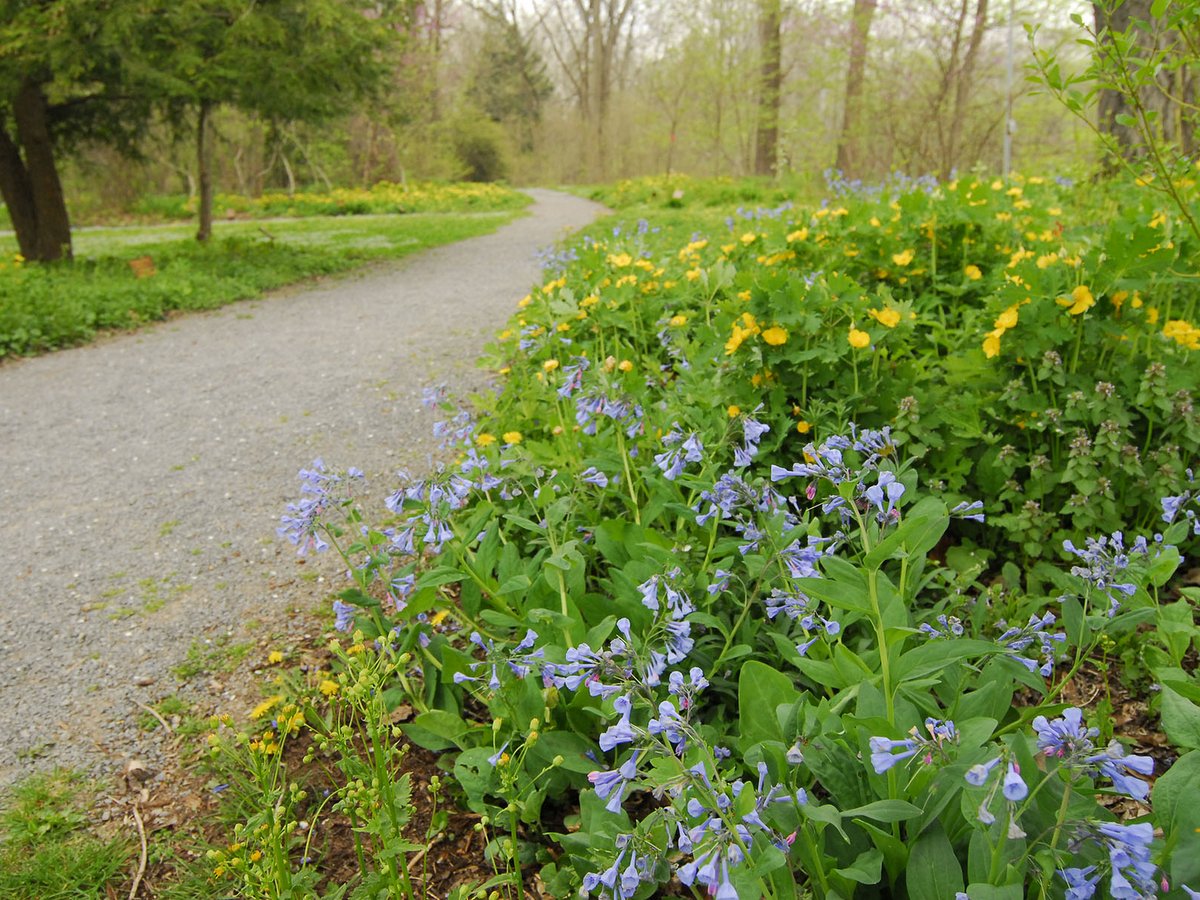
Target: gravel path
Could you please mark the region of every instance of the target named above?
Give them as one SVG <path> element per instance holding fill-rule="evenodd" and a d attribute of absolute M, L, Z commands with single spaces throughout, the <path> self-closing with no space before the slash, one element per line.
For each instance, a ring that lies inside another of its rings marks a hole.
<path fill-rule="evenodd" d="M 157 325 L 144 331 L 0 367 L 0 749 L 0 788 L 32 770 L 64 765 L 98 775 L 118 773 L 130 757 L 162 769 L 162 742 L 136 724 L 142 707 L 177 693 L 201 707 L 197 692 L 207 692 L 211 706 L 229 704 L 250 688 L 208 673 L 182 685 L 173 671 L 189 653 L 213 654 L 212 671 L 235 656 L 228 648 L 253 640 L 249 654 L 263 656 L 262 637 L 299 644 L 308 618 L 288 614 L 328 595 L 328 583 L 274 535 L 285 502 L 297 496 L 296 471 L 320 455 L 333 468 L 357 464 L 386 488 L 395 469 L 423 470 L 437 450 L 429 432 L 435 416 L 420 405 L 422 387 L 444 381 L 459 396 L 483 385 L 473 360 L 538 276 L 534 253 L 599 214 L 600 206 L 563 194 L 535 189 L 531 215 L 489 235 L 437 249 L 396 264 Z"/>

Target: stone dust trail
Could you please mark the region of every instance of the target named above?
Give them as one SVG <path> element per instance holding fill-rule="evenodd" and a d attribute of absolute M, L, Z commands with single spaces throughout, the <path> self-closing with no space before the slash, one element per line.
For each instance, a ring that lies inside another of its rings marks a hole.
<path fill-rule="evenodd" d="M 430 431 L 435 416 L 420 405 L 423 386 L 443 382 L 461 396 L 484 383 L 473 361 L 539 275 L 534 253 L 602 212 L 596 204 L 555 192 L 535 190 L 531 214 L 496 232 L 323 284 L 290 289 L 212 313 L 182 317 L 133 334 L 0 367 L 0 788 L 32 770 L 64 765 L 96 774 L 117 774 L 130 756 L 161 764 L 161 743 L 137 725 L 142 705 L 191 690 L 172 674 L 190 650 L 213 654 L 215 669 L 238 643 L 287 630 L 288 610 L 327 596 L 330 588 L 274 534 L 285 503 L 298 495 L 296 472 L 320 455 L 333 469 L 357 464 L 373 481 L 377 498 L 390 489 L 396 469 L 423 470 L 436 450 Z M 215 703 L 230 702 L 248 687 L 201 675 Z"/>

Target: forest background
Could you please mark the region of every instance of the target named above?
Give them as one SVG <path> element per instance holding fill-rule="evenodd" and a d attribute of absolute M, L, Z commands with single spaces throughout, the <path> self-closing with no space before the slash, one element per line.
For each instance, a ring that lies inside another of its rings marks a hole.
<path fill-rule="evenodd" d="M 1082 0 L 400 0 L 396 2 L 193 0 L 165 5 L 152 0 L 7 0 L 0 27 L 0 186 L 12 210 L 16 176 L 27 166 L 31 192 L 38 187 L 37 159 L 52 153 L 71 222 L 177 213 L 181 206 L 153 199 L 167 194 L 201 200 L 216 190 L 248 195 L 435 179 L 508 180 L 514 183 L 590 183 L 649 174 L 772 175 L 823 188 L 826 169 L 869 180 L 893 172 L 942 176 L 977 165 L 1000 171 L 1007 120 L 1013 166 L 1046 174 L 1084 171 L 1100 157 L 1086 126 L 1025 80 L 1033 49 L 1023 26 L 1036 23 L 1038 48 L 1055 50 L 1065 70 L 1088 62 L 1072 13 L 1090 25 L 1099 12 Z M 48 251 L 22 246 L 26 257 L 52 258 L 63 249 L 63 222 L 47 238 Z M 1150 19 L 1150 0 L 1130 0 L 1116 14 Z"/>

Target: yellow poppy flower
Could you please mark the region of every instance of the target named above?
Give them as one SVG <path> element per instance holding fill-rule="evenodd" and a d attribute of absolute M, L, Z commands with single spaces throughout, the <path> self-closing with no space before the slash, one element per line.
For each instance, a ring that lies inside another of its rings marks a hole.
<path fill-rule="evenodd" d="M 796 431 L 801 434 L 808 434 L 811 430 L 811 424 L 804 420 L 797 421 Z"/>
<path fill-rule="evenodd" d="M 985 355 L 989 359 L 995 357 L 1000 352 L 1000 337 L 1002 333 L 998 330 L 991 333 L 986 337 L 983 343 L 982 348 Z"/>
<path fill-rule="evenodd" d="M 895 327 L 901 319 L 900 313 L 896 310 L 890 307 L 886 307 L 880 310 L 874 309 L 867 310 L 869 315 L 881 324 L 890 329 Z"/>
<path fill-rule="evenodd" d="M 964 269 L 964 273 L 969 280 L 976 281 L 982 279 L 982 273 L 979 267 L 970 263 Z"/>
<path fill-rule="evenodd" d="M 849 329 L 848 340 L 851 346 L 856 349 L 862 349 L 870 346 L 870 336 L 867 332 L 860 330 L 853 326 Z"/>
<path fill-rule="evenodd" d="M 741 414 L 740 406 L 734 405 L 730 405 L 727 409 L 727 414 L 729 418 L 735 418 Z"/>
<path fill-rule="evenodd" d="M 503 434 L 502 437 L 505 442 L 509 444 L 520 444 L 523 438 L 521 433 L 517 431 L 511 431 Z"/>
<path fill-rule="evenodd" d="M 558 368 L 560 364 L 557 359 L 548 359 L 543 364 L 543 369 L 548 372 L 553 371 Z"/>
<path fill-rule="evenodd" d="M 763 331 L 761 335 L 763 341 L 768 344 L 774 346 L 779 346 L 785 344 L 788 338 L 788 334 L 786 330 L 778 326 L 774 326 Z"/>
<path fill-rule="evenodd" d="M 899 266 L 906 266 L 910 264 L 915 256 L 915 252 L 911 249 L 905 249 L 904 251 L 892 255 L 893 263 Z"/>
<path fill-rule="evenodd" d="M 688 320 L 688 316 L 681 314 L 672 317 L 669 321 L 669 325 L 676 327 L 683 326 Z"/>

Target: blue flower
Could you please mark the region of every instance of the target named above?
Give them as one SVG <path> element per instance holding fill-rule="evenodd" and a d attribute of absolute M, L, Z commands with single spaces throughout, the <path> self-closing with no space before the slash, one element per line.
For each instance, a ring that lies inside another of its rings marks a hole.
<path fill-rule="evenodd" d="M 333 600 L 333 610 L 335 614 L 335 628 L 339 631 L 344 632 L 348 632 L 354 624 L 355 611 L 355 607 L 340 600 Z"/>
<path fill-rule="evenodd" d="M 982 786 L 987 782 L 991 772 L 1001 761 L 1001 757 L 997 757 L 987 762 L 971 766 L 964 777 L 967 782 L 972 785 L 977 787 Z"/>
<path fill-rule="evenodd" d="M 882 737 L 871 737 L 869 743 L 871 754 L 871 762 L 877 774 L 881 774 L 890 769 L 899 762 L 914 756 L 920 749 L 916 740 L 912 739 L 893 740 Z M 902 752 L 894 753 L 898 749 Z"/>
<path fill-rule="evenodd" d="M 1011 802 L 1018 802 L 1026 798 L 1029 792 L 1028 787 L 1020 775 L 1018 766 L 1010 761 L 1004 778 L 1002 791 L 1005 798 Z"/>
<path fill-rule="evenodd" d="M 1097 867 L 1093 865 L 1081 868 L 1068 868 L 1058 870 L 1058 874 L 1066 881 L 1067 885 L 1065 900 L 1088 900 L 1093 896 L 1100 879 L 1100 875 L 1095 873 Z"/>

